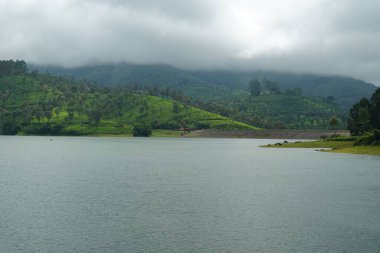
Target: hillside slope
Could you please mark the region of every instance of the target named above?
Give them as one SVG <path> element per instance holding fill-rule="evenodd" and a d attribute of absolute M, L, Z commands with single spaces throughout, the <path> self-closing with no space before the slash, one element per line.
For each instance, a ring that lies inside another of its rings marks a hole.
<path fill-rule="evenodd" d="M 250 97 L 250 96 L 233 103 L 235 107 L 239 108 L 239 113 L 236 119 L 261 127 L 271 129 L 292 129 L 303 130 L 307 129 L 312 130 L 323 130 L 332 129 L 329 122 L 332 117 L 337 117 L 339 120 L 338 125 L 334 128 L 341 129 L 345 129 L 346 125 L 347 117 L 345 112 L 341 110 L 338 106 L 322 98 L 316 98 L 283 94 L 277 94 L 277 95 Z"/>
<path fill-rule="evenodd" d="M 369 97 L 374 91 L 377 88 L 372 84 L 359 80 L 347 77 L 335 76 L 328 76 L 305 74 L 297 74 L 268 71 L 253 71 L 249 72 L 235 71 L 185 71 L 166 65 L 145 65 L 123 64 L 104 65 L 75 68 L 65 68 L 46 66 L 37 66 L 33 67 L 43 72 L 46 71 L 61 75 L 66 75 L 81 79 L 85 79 L 96 82 L 101 85 L 123 85 L 121 86 L 136 84 L 144 86 L 155 85 L 163 87 L 169 87 L 178 90 L 191 97 L 205 100 L 224 101 L 233 98 L 232 94 L 240 94 L 240 92 L 248 92 L 248 82 L 254 78 L 263 79 L 268 79 L 276 82 L 282 91 L 294 88 L 302 88 L 304 96 L 323 97 L 334 97 L 336 103 L 344 109 L 347 110 L 357 101 L 364 97 Z"/>
<path fill-rule="evenodd" d="M 168 87 L 172 89 L 178 90 L 185 94 L 194 98 L 198 98 L 204 100 L 209 100 L 217 98 L 222 98 L 228 95 L 228 90 L 230 90 L 217 85 L 200 79 L 186 72 L 167 65 L 140 65 L 128 64 L 122 63 L 124 64 L 90 66 L 74 68 L 64 68 L 49 66 L 31 66 L 43 73 L 48 72 L 54 74 L 77 78 L 78 79 L 85 79 L 96 83 L 102 86 L 106 86 L 110 87 L 115 86 L 130 86 L 134 85 L 143 86 L 149 86 Z"/>
<path fill-rule="evenodd" d="M 118 84 L 123 87 L 144 86 L 160 92 L 163 87 L 169 87 L 175 91 L 179 91 L 191 97 L 193 101 L 201 101 L 196 106 L 215 113 L 220 114 L 245 123 L 271 129 L 314 129 L 325 130 L 330 128 L 328 122 L 334 115 L 340 119 L 338 127 L 343 130 L 346 126 L 346 115 L 352 101 L 356 101 L 356 96 L 367 96 L 373 87 L 369 84 L 351 79 L 352 83 L 346 82 L 344 78 L 337 77 L 337 81 L 333 77 L 319 78 L 317 83 L 317 76 L 305 75 L 282 74 L 271 72 L 257 72 L 253 73 L 209 71 L 205 72 L 188 72 L 164 65 L 142 65 L 118 64 L 68 69 L 47 67 L 50 74 L 70 75 L 78 79 L 85 79 L 96 81 L 104 86 L 114 86 Z M 251 78 L 257 77 L 262 80 L 267 76 L 277 81 L 280 89 L 280 94 L 271 94 L 252 98 L 249 93 L 248 84 Z M 303 94 L 291 95 L 285 90 L 303 86 Z M 46 71 L 46 67 L 39 67 L 40 71 Z M 337 82 L 336 85 L 328 82 Z M 307 85 L 302 85 L 305 81 Z"/>
<path fill-rule="evenodd" d="M 322 76 L 307 74 L 296 74 L 267 71 L 239 72 L 224 71 L 200 71 L 196 72 L 191 72 L 192 75 L 202 80 L 220 85 L 225 88 L 228 88 L 234 91 L 240 90 L 244 91 L 248 91 L 248 84 L 251 80 L 256 78 L 260 80 L 267 79 L 271 80 L 277 83 L 279 88 L 284 91 L 288 89 L 301 88 L 305 96 L 322 97 L 334 97 L 336 103 L 344 109 L 347 110 L 357 101 L 364 97 L 369 98 L 376 88 L 374 85 L 363 81 L 347 77 L 335 76 Z"/>
<path fill-rule="evenodd" d="M 79 82 L 52 76 L 37 74 L 24 74 L 6 76 L 0 77 L 0 131 L 4 134 L 14 134 L 18 133 L 31 134 L 76 135 L 111 134 L 131 134 L 134 125 L 141 123 L 147 124 L 154 129 L 178 130 L 183 129 L 258 129 L 249 125 L 175 101 L 165 98 L 138 93 L 132 93 L 128 90 L 119 88 L 114 89 L 97 87 L 85 82 Z"/>

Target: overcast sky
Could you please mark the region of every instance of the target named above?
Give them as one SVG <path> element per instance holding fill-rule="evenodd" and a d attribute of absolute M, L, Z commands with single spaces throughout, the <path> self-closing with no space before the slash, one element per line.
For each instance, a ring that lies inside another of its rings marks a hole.
<path fill-rule="evenodd" d="M 38 0 L 0 0 L 0 57 L 4 59 L 24 59 L 29 62 L 41 64 L 52 64 L 69 67 L 100 63 L 122 62 L 141 63 L 164 63 L 187 69 L 253 69 L 348 75 L 380 85 L 380 0 L 201 0 Z"/>

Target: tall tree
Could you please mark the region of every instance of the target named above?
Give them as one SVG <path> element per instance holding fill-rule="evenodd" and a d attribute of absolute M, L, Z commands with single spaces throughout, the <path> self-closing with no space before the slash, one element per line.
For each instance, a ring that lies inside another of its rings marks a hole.
<path fill-rule="evenodd" d="M 280 92 L 280 90 L 276 82 L 266 79 L 264 80 L 265 88 L 268 92 L 269 91 L 270 94 L 279 94 Z"/>
<path fill-rule="evenodd" d="M 361 135 L 368 131 L 372 129 L 371 119 L 372 117 L 371 116 L 373 112 L 373 106 L 368 99 L 364 98 L 362 98 L 359 102 L 354 105 L 350 111 L 349 116 L 347 129 L 349 130 L 352 135 Z"/>
<path fill-rule="evenodd" d="M 339 119 L 336 117 L 334 116 L 330 118 L 329 122 L 331 129 L 334 129 L 334 131 L 339 123 Z"/>
<path fill-rule="evenodd" d="M 173 111 L 174 113 L 178 114 L 180 111 L 180 107 L 177 101 L 174 101 L 172 105 Z"/>
<path fill-rule="evenodd" d="M 371 119 L 372 126 L 375 128 L 380 129 L 380 88 L 378 88 L 374 93 L 371 98 L 371 102 L 373 106 L 372 116 Z"/>
<path fill-rule="evenodd" d="M 251 80 L 249 84 L 249 88 L 250 90 L 251 96 L 258 96 L 260 95 L 262 90 L 262 86 L 258 79 L 257 78 L 252 80 Z"/>

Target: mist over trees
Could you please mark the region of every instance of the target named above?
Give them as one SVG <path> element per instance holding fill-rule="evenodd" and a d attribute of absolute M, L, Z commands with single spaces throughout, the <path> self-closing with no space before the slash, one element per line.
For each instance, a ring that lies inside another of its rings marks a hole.
<path fill-rule="evenodd" d="M 249 88 L 250 90 L 251 96 L 257 96 L 261 95 L 262 90 L 262 86 L 258 79 L 257 78 L 252 80 L 251 80 L 249 84 Z"/>
<path fill-rule="evenodd" d="M 297 87 L 281 90 L 277 82 L 267 78 L 255 78 L 246 82 L 245 91 L 234 91 L 227 97 L 204 99 L 191 97 L 176 88 L 162 86 L 154 82 L 147 81 L 143 83 L 137 82 L 122 86 L 101 86 L 82 79 L 78 81 L 68 78 L 48 74 L 41 74 L 36 71 L 28 72 L 25 61 L 1 61 L 3 67 L 0 88 L 0 127 L 3 133 L 14 134 L 20 131 L 32 134 L 60 134 L 68 129 L 68 125 L 79 125 L 79 128 L 70 127 L 69 134 L 85 133 L 88 125 L 101 130 L 106 122 L 127 117 L 129 111 L 134 111 L 135 122 L 127 122 L 132 125 L 149 117 L 149 123 L 153 129 L 198 129 L 213 128 L 211 123 L 202 121 L 202 118 L 195 119 L 188 116 L 191 107 L 195 107 L 254 126 L 269 129 L 303 129 L 326 130 L 330 128 L 329 120 L 334 116 L 340 119 L 334 128 L 339 129 L 345 128 L 346 116 L 343 110 L 336 105 L 334 99 L 323 97 L 309 97 L 303 96 L 303 90 Z M 151 107 L 149 96 L 173 100 L 169 107 L 173 118 L 164 121 L 159 117 L 164 112 Z M 219 87 L 213 90 L 210 86 L 207 90 L 199 88 L 197 92 L 208 94 L 214 91 L 219 92 Z"/>
<path fill-rule="evenodd" d="M 28 69 L 27 70 L 27 65 L 25 61 L 21 61 L 17 60 L 16 61 L 10 60 L 0 60 L 0 77 L 6 76 L 9 75 L 17 75 L 26 74 Z"/>

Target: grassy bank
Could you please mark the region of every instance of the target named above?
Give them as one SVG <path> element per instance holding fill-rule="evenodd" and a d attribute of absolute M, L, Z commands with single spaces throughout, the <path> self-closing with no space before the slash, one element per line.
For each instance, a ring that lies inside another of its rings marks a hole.
<path fill-rule="evenodd" d="M 354 146 L 353 141 L 348 139 L 344 140 L 344 139 L 338 140 L 340 139 L 332 140 L 330 139 L 328 140 L 309 141 L 303 142 L 295 142 L 283 143 L 269 144 L 261 147 L 272 148 L 312 148 L 317 149 L 324 152 L 344 153 L 357 154 L 380 155 L 380 146 Z"/>
<path fill-rule="evenodd" d="M 152 129 L 152 133 L 151 137 L 179 137 L 183 135 L 183 132 L 178 130 L 174 130 L 158 129 L 154 129 L 153 131 Z M 132 131 L 128 133 L 120 133 L 122 134 L 114 133 L 103 133 L 86 135 L 83 136 L 98 137 L 134 137 Z"/>

